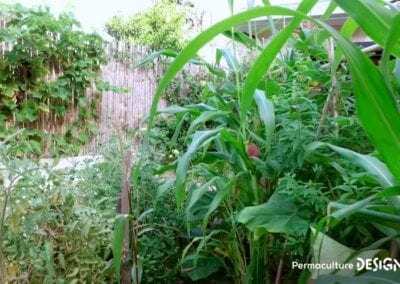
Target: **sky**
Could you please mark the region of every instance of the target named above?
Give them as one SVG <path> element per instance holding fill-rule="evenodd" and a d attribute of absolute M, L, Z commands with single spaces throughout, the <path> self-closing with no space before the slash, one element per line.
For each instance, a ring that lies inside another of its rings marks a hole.
<path fill-rule="evenodd" d="M 99 32 L 102 32 L 104 23 L 114 15 L 120 13 L 124 15 L 128 15 L 141 11 L 152 5 L 153 0 L 43 0 L 23 0 L 15 1 L 9 0 L 5 2 L 17 2 L 27 6 L 33 6 L 43 4 L 48 5 L 55 14 L 65 10 L 72 10 L 77 18 L 81 23 L 85 30 L 89 31 L 93 29 Z M 206 12 L 204 20 L 206 25 L 208 25 L 229 16 L 228 0 L 191 0 L 199 10 Z M 235 0 L 236 12 L 241 11 L 246 9 L 247 5 L 247 0 Z M 296 0 L 271 0 L 272 4 L 277 4 L 299 2 Z M 262 0 L 248 0 L 250 1 L 260 5 Z"/>

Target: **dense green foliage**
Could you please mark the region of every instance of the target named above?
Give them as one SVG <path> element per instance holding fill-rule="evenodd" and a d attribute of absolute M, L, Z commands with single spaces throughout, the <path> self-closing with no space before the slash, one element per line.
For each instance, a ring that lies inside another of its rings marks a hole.
<path fill-rule="evenodd" d="M 117 40 L 124 40 L 133 42 L 140 45 L 146 46 L 151 50 L 158 50 L 167 49 L 180 50 L 184 45 L 187 38 L 186 34 L 189 28 L 187 24 L 191 4 L 187 2 L 183 3 L 179 3 L 179 1 L 163 0 L 157 0 L 153 6 L 147 10 L 133 15 L 126 19 L 120 15 L 116 15 L 106 23 L 106 31 Z"/>
<path fill-rule="evenodd" d="M 266 7 L 256 7 L 227 19 L 203 32 L 178 53 L 168 50 L 152 53 L 142 63 L 161 55 L 175 58 L 159 85 L 147 124 L 147 132 L 140 126 L 123 134 L 117 131 L 119 140 L 110 142 L 99 164 L 63 171 L 26 160 L 12 158 L 14 143 L 0 144 L 2 153 L 0 203 L 3 207 L 0 231 L 0 272 L 11 280 L 44 283 L 64 282 L 129 283 L 124 264 L 129 263 L 128 278 L 144 283 L 190 283 L 200 281 L 207 283 L 307 283 L 312 280 L 318 283 L 364 283 L 371 278 L 378 283 L 393 283 L 399 272 L 377 272 L 292 269 L 292 261 L 303 263 L 355 263 L 356 257 L 373 258 L 398 257 L 400 213 L 399 166 L 400 140 L 398 99 L 399 95 L 400 13 L 373 0 L 335 0 L 325 16 L 319 21 L 306 15 L 318 1 L 304 0 L 296 11 L 269 5 L 269 1 L 263 1 Z M 258 40 L 230 28 L 261 16 L 294 16 L 293 20 L 262 47 Z M 374 65 L 367 55 L 348 39 L 358 26 L 385 49 L 380 67 Z M 216 64 L 209 64 L 195 56 L 198 50 L 221 32 L 232 37 L 232 50 L 219 48 L 216 52 Z M 337 4 L 351 16 L 339 33 L 323 22 Z M 131 173 L 130 214 L 117 214 L 122 184 Z M 202 65 L 209 74 L 196 77 L 181 70 L 188 61 Z M 137 141 L 141 144 L 132 169 L 123 169 L 128 151 Z M 249 57 L 241 58 L 236 55 L 239 43 L 250 48 Z M 168 99 L 170 106 L 162 110 L 156 108 L 161 95 Z M 7 139 L 18 139 L 21 132 Z M 131 245 L 123 247 L 128 238 Z M 306 18 L 307 25 L 300 24 Z"/>
<path fill-rule="evenodd" d="M 23 134 L 17 137 L 21 140 L 9 142 L 20 144 L 14 149 L 17 156 L 26 153 L 37 154 L 46 149 L 53 154 L 72 153 L 78 152 L 79 146 L 88 142 L 90 136 L 97 131 L 94 122 L 97 113 L 96 106 L 97 97 L 89 102 L 85 95 L 87 89 L 98 78 L 100 67 L 104 62 L 103 40 L 96 34 L 88 34 L 80 30 L 79 24 L 71 14 L 63 13 L 56 17 L 52 15 L 48 8 L 26 8 L 20 5 L 9 5 L 1 4 L 1 16 L 7 20 L 6 27 L 0 30 L 0 42 L 11 44 L 12 48 L 4 53 L 4 57 L 0 59 L 0 133 L 1 139 L 14 132 L 17 126 L 26 128 Z M 78 110 L 78 119 L 67 126 L 65 135 L 56 134 L 50 135 L 42 129 L 38 128 L 36 123 L 40 121 L 41 117 L 53 117 L 61 121 L 69 117 L 73 108 Z M 17 121 L 15 127 L 9 126 L 12 120 Z"/>
<path fill-rule="evenodd" d="M 3 144 L 1 148 L 2 163 L 1 170 L 2 175 L 0 197 L 2 207 L 7 209 L 1 213 L 2 226 L 0 236 L 1 241 L 0 248 L 0 276 L 2 280 L 33 283 L 51 283 L 67 281 L 73 283 L 90 282 L 105 283 L 113 277 L 106 268 L 107 261 L 111 256 L 111 251 L 109 247 L 115 211 L 116 198 L 119 188 L 118 173 L 112 163 L 103 162 L 97 165 L 93 161 L 89 169 L 87 162 L 81 162 L 79 167 L 75 169 L 65 168 L 55 169 L 55 163 L 49 164 L 38 163 L 33 161 L 16 159 L 10 156 L 11 147 Z M 98 183 L 97 180 L 106 180 L 106 183 Z"/>
<path fill-rule="evenodd" d="M 170 81 L 197 52 L 203 46 L 218 34 L 245 21 L 262 16 L 275 15 L 295 16 L 294 20 L 267 43 L 263 50 L 256 42 L 242 34 L 234 39 L 246 45 L 262 49 L 247 72 L 243 72 L 238 59 L 226 53 L 222 54 L 234 74 L 209 83 L 200 104 L 168 108 L 166 112 L 186 115 L 191 120 L 187 135 L 187 150 L 170 166 L 176 170 L 175 191 L 178 212 L 184 212 L 187 218 L 186 225 L 193 239 L 183 253 L 181 267 L 192 280 L 216 277 L 211 273 L 223 270 L 237 283 L 260 283 L 298 278 L 296 270 L 282 275 L 282 271 L 290 271 L 290 262 L 296 259 L 318 263 L 330 261 L 348 262 L 364 250 L 363 256 L 388 255 L 388 241 L 398 235 L 398 188 L 389 188 L 398 184 L 398 141 L 400 134 L 397 122 L 400 116 L 395 100 L 398 96 L 396 78 L 398 60 L 389 55 L 397 55 L 399 34 L 395 32 L 400 17 L 397 10 L 386 8 L 372 1 L 334 1 L 348 12 L 367 34 L 386 47 L 381 70 L 347 38 L 355 29 L 355 22 L 344 26 L 343 35 L 324 23 L 306 16 L 317 1 L 307 0 L 301 3 L 297 11 L 270 6 L 255 8 L 231 17 L 206 30 L 188 44 L 176 58 L 160 83 L 153 105 L 149 121 L 151 128 L 158 100 Z M 304 18 L 316 25 L 313 31 L 302 30 L 299 40 L 293 42 L 292 34 Z M 348 161 L 339 163 L 330 156 L 319 154 L 318 158 L 310 154 L 324 146 L 334 151 Z M 365 155 L 326 143 L 313 143 L 319 141 L 339 144 L 367 154 L 374 150 L 368 139 L 372 141 L 386 165 L 373 156 Z M 345 171 L 341 163 L 349 169 L 357 165 L 366 171 L 361 175 L 349 170 Z M 328 48 L 324 55 L 324 45 L 331 36 L 335 40 L 336 46 Z M 345 252 L 340 260 L 329 254 L 339 248 Z M 374 23 L 369 22 L 359 11 L 366 12 Z M 338 237 L 338 243 L 320 231 Z M 308 271 L 303 271 L 301 279 L 306 280 Z M 339 242 L 358 249 L 357 253 Z M 378 275 L 380 279 L 388 278 L 392 275 Z M 311 239 L 310 247 L 306 245 L 309 235 Z M 320 270 L 320 275 L 333 272 Z M 347 62 L 340 63 L 344 54 Z M 364 128 L 359 126 L 358 117 Z"/>

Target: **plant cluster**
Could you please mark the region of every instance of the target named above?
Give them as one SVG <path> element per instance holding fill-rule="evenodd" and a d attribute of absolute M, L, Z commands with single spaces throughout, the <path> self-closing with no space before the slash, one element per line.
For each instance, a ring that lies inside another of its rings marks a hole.
<path fill-rule="evenodd" d="M 6 283 L 14 282 L 21 283 L 61 283 L 65 282 L 76 283 L 88 282 L 105 283 L 113 280 L 112 271 L 107 269 L 107 262 L 112 256 L 110 246 L 113 224 L 116 213 L 116 198 L 119 188 L 118 179 L 113 163 L 103 162 L 99 164 L 83 164 L 79 170 L 69 169 L 56 169 L 57 163 L 49 164 L 43 164 L 29 160 L 11 158 L 10 153 L 10 146 L 2 144 L 1 149 L 2 164 L 1 169 L 0 200 L 2 209 L 0 235 L 0 279 Z M 105 180 L 105 183 L 98 183 L 98 180 Z"/>
<path fill-rule="evenodd" d="M 1 12 L 0 16 L 6 20 L 6 27 L 0 30 L 0 42 L 7 43 L 10 47 L 0 59 L 0 134 L 2 138 L 14 132 L 16 128 L 25 127 L 24 134 L 17 137 L 21 140 L 11 142 L 19 144 L 14 154 L 19 155 L 26 153 L 32 153 L 37 154 L 47 150 L 54 154 L 78 152 L 80 146 L 88 142 L 90 136 L 96 132 L 94 121 L 96 117 L 96 106 L 98 98 L 88 99 L 85 92 L 99 76 L 100 66 L 104 61 L 103 41 L 98 34 L 88 34 L 80 30 L 80 26 L 71 13 L 63 13 L 56 17 L 52 15 L 48 8 L 41 7 L 35 8 L 26 8 L 18 4 L 12 5 L 1 4 Z M 42 129 L 38 129 L 37 124 L 43 118 L 65 122 L 69 120 L 72 110 L 78 110 L 77 119 L 66 125 L 66 135 L 57 134 L 51 135 Z"/>
<path fill-rule="evenodd" d="M 389 241 L 398 237 L 398 198 L 399 162 L 397 158 L 400 133 L 397 122 L 400 116 L 395 99 L 398 98 L 398 44 L 399 34 L 396 30 L 400 17 L 396 9 L 374 1 L 350 1 L 335 0 L 321 19 L 326 19 L 338 4 L 351 18 L 340 33 L 319 20 L 306 16 L 317 1 L 304 0 L 296 11 L 270 6 L 268 1 L 264 1 L 265 7 L 257 7 L 229 18 L 205 31 L 191 42 L 176 58 L 160 82 L 149 118 L 149 129 L 152 127 L 158 101 L 168 84 L 187 62 L 192 61 L 198 50 L 219 33 L 229 34 L 232 39 L 260 52 L 245 71 L 234 53 L 218 50 L 217 59 L 226 61 L 230 74 L 216 74 L 218 79 L 208 83 L 202 94 L 200 103 L 180 106 L 172 106 L 161 112 L 178 115 L 177 130 L 189 122 L 185 135 L 187 150 L 179 155 L 165 170 L 175 169 L 175 175 L 166 184 L 172 184 L 178 211 L 186 217 L 187 236 L 190 241 L 183 251 L 179 264 L 183 274 L 195 281 L 202 279 L 219 279 L 220 274 L 238 283 L 256 283 L 289 281 L 294 278 L 305 284 L 309 277 L 323 281 L 352 281 L 339 271 L 294 271 L 290 269 L 290 262 L 300 258 L 302 262 L 327 263 L 331 261 L 354 262 L 354 257 L 386 257 L 389 253 Z M 272 15 L 289 15 L 294 17 L 291 23 L 276 34 L 265 46 L 237 31 L 225 32 L 245 20 Z M 370 58 L 347 39 L 359 25 L 369 37 L 386 48 L 383 55 L 381 68 L 376 67 Z M 373 277 L 383 281 L 395 277 L 391 273 L 367 274 L 357 276 L 360 281 Z M 304 18 L 314 24 L 313 30 L 302 29 L 293 39 L 292 36 Z M 376 146 L 377 152 L 371 155 L 356 153 L 371 153 Z M 336 251 L 342 251 L 343 255 L 335 255 Z"/>

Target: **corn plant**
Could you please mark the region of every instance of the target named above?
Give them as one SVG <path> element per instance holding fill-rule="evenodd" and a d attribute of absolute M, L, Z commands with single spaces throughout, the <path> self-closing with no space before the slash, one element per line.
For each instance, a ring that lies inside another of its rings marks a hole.
<path fill-rule="evenodd" d="M 157 104 L 163 92 L 173 78 L 196 54 L 206 44 L 216 36 L 224 33 L 249 46 L 255 46 L 260 52 L 252 64 L 242 84 L 225 84 L 221 92 L 211 87 L 204 104 L 168 108 L 166 112 L 182 114 L 182 120 L 192 115 L 188 149 L 173 166 L 176 170 L 175 190 L 177 207 L 185 211 L 188 219 L 188 233 L 196 236 L 185 251 L 181 264 L 192 279 L 198 279 L 207 275 L 224 265 L 226 256 L 231 256 L 234 278 L 243 283 L 257 283 L 271 279 L 271 275 L 266 275 L 266 233 L 278 233 L 282 234 L 303 233 L 308 230 L 307 218 L 302 215 L 301 207 L 286 196 L 275 191 L 276 181 L 273 174 L 261 182 L 259 178 L 272 147 L 275 124 L 274 108 L 264 82 L 266 74 L 293 33 L 304 19 L 322 29 L 326 35 L 334 40 L 336 47 L 333 67 L 337 68 L 343 59 L 348 63 L 351 73 L 358 116 L 367 134 L 379 153 L 378 159 L 358 154 L 349 150 L 330 145 L 331 149 L 362 166 L 381 182 L 383 188 L 396 186 L 400 177 L 400 127 L 398 123 L 400 115 L 396 101 L 398 78 L 393 77 L 394 66 L 393 58 L 397 58 L 400 50 L 398 25 L 400 16 L 397 10 L 372 0 L 333 0 L 325 15 L 319 20 L 306 15 L 318 1 L 306 0 L 301 2 L 297 10 L 271 6 L 268 1 L 264 1 L 264 7 L 257 7 L 230 17 L 209 28 L 191 41 L 176 57 L 160 83 L 153 102 L 148 124 L 150 130 L 157 112 Z M 332 204 L 338 210 L 328 217 L 338 220 L 354 214 L 361 214 L 380 224 L 379 228 L 393 238 L 398 233 L 398 188 L 384 190 L 352 205 Z M 294 18 L 290 24 L 274 35 L 265 46 L 261 47 L 250 38 L 232 30 L 234 26 L 253 19 L 268 16 L 289 16 Z M 381 67 L 377 67 L 349 38 L 357 26 L 384 48 Z M 324 22 L 337 5 L 351 17 L 343 32 L 337 31 Z M 226 61 L 234 70 L 237 79 L 240 74 L 234 61 L 225 54 Z M 383 207 L 363 208 L 375 200 L 385 203 Z M 207 230 L 208 226 L 229 224 L 214 230 Z M 189 254 L 190 248 L 198 242 L 195 252 Z M 250 257 L 246 256 L 247 245 L 250 249 Z M 318 227 L 317 233 L 321 230 L 324 219 Z M 209 221 L 213 213 L 214 219 L 211 225 Z M 265 125 L 253 124 L 257 120 Z M 312 149 L 322 144 L 313 144 Z M 279 283 L 279 272 L 276 278 Z M 201 231 L 197 226 L 200 222 Z"/>

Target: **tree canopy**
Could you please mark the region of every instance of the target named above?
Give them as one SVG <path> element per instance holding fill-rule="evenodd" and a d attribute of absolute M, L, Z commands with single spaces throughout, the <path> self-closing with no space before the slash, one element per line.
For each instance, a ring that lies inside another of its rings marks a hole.
<path fill-rule="evenodd" d="M 107 33 L 118 40 L 128 40 L 147 47 L 152 50 L 171 49 L 178 50 L 182 48 L 185 42 L 186 38 L 185 34 L 193 22 L 190 16 L 190 11 L 193 6 L 189 1 L 170 0 L 157 0 L 154 5 L 146 11 L 134 14 L 128 17 L 124 17 L 121 15 L 116 15 L 109 20 L 105 25 Z"/>

